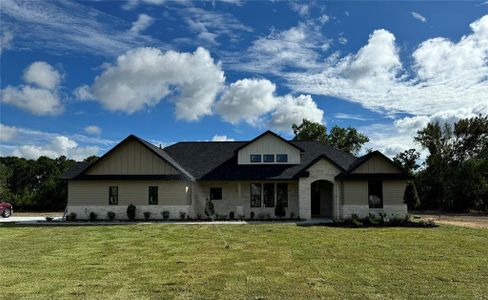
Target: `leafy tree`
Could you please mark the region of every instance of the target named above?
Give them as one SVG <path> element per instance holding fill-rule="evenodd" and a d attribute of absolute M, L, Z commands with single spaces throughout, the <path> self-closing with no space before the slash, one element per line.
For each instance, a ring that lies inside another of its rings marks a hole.
<path fill-rule="evenodd" d="M 404 195 L 404 203 L 407 204 L 408 210 L 410 210 L 410 211 L 415 209 L 420 205 L 420 201 L 415 184 L 414 182 L 409 182 L 405 190 Z"/>
<path fill-rule="evenodd" d="M 320 123 L 310 121 L 304 118 L 301 125 L 293 124 L 292 127 L 295 135 L 294 140 L 318 141 L 349 153 L 357 153 L 365 143 L 369 142 L 369 138 L 365 135 L 357 131 L 357 129 L 350 127 L 344 128 L 336 126 L 332 127 L 328 134 L 327 131 L 326 126 Z"/>
<path fill-rule="evenodd" d="M 91 156 L 90 156 L 84 159 L 83 162 L 87 162 L 92 163 L 99 159 L 99 157 L 94 155 L 93 155 Z"/>
<path fill-rule="evenodd" d="M 420 166 L 417 162 L 421 154 L 414 149 L 409 149 L 397 154 L 393 159 L 394 163 L 401 167 L 412 175 Z"/>

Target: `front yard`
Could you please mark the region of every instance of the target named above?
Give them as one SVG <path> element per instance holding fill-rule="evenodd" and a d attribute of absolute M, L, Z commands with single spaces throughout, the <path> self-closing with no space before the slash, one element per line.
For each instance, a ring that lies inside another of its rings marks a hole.
<path fill-rule="evenodd" d="M 480 298 L 488 296 L 488 230 L 456 227 L 443 225 L 437 228 L 373 228 L 361 229 L 321 227 L 298 227 L 294 225 L 183 225 L 141 225 L 32 227 L 0 226 L 0 252 L 2 256 L 0 271 L 0 298 L 9 299 L 81 298 L 144 299 L 207 299 L 211 298 L 238 299 L 265 299 L 370 298 Z M 218 230 L 227 240 L 230 246 L 226 248 Z"/>

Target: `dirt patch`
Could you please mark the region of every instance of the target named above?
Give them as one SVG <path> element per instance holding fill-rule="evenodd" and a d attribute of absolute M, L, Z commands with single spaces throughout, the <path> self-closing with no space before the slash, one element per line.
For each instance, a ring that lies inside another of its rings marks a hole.
<path fill-rule="evenodd" d="M 413 215 L 420 216 L 421 219 L 428 220 L 434 220 L 436 223 L 453 225 L 465 227 L 478 228 L 488 228 L 488 215 L 480 215 L 458 214 L 427 214 L 417 213 Z"/>

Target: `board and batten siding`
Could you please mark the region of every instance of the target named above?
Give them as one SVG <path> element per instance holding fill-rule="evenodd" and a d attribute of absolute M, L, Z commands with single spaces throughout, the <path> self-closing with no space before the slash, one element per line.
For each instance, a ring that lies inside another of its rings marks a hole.
<path fill-rule="evenodd" d="M 343 205 L 368 205 L 368 180 L 352 180 L 350 181 L 344 181 L 342 191 L 343 189 Z M 403 198 L 407 182 L 406 180 L 383 180 L 383 205 L 399 205 L 403 204 Z"/>
<path fill-rule="evenodd" d="M 267 154 L 288 154 L 288 162 L 282 164 L 300 164 L 300 150 L 275 136 L 271 134 L 267 134 L 254 141 L 238 151 L 238 164 L 281 164 L 276 162 L 272 163 L 264 163 L 262 160 L 261 163 L 250 163 L 250 154 L 258 154 L 262 155 Z"/>
<path fill-rule="evenodd" d="M 139 142 L 132 140 L 122 145 L 115 151 L 111 153 L 93 166 L 87 171 L 87 175 L 159 175 L 177 175 L 181 173 L 171 165 L 165 161 Z"/>
<path fill-rule="evenodd" d="M 370 158 L 356 169 L 352 172 L 353 174 L 376 173 L 398 173 L 400 172 L 398 167 L 394 166 L 391 161 L 390 161 L 385 158 L 377 156 L 374 156 Z"/>
<path fill-rule="evenodd" d="M 148 205 L 148 194 L 149 186 L 158 186 L 158 205 L 191 205 L 191 185 L 184 181 L 130 181 L 126 180 L 122 181 L 116 181 L 89 180 L 85 181 L 69 181 L 68 186 L 68 206 L 98 206 L 109 205 L 109 186 L 118 186 L 118 206 L 126 206 L 130 204 L 139 205 Z"/>

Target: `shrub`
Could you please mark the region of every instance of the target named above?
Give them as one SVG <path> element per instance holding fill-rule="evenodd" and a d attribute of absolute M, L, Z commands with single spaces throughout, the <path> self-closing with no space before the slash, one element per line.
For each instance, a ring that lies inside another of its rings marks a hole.
<path fill-rule="evenodd" d="M 182 211 L 179 213 L 179 215 L 181 220 L 184 220 L 186 216 L 186 213 Z"/>
<path fill-rule="evenodd" d="M 384 224 L 388 223 L 389 219 L 388 221 L 387 214 L 385 213 L 379 213 L 380 220 L 380 224 L 384 225 Z"/>
<path fill-rule="evenodd" d="M 110 211 L 111 212 L 107 212 L 107 216 L 109 220 L 114 220 L 116 215 L 114 212 Z"/>
<path fill-rule="evenodd" d="M 229 214 L 229 218 L 230 220 L 234 220 L 235 215 L 234 217 L 234 211 L 230 211 Z"/>
<path fill-rule="evenodd" d="M 47 220 L 45 221 L 49 222 L 53 221 L 53 218 L 48 216 L 44 218 Z"/>
<path fill-rule="evenodd" d="M 279 200 L 276 206 L 274 213 L 276 214 L 274 215 L 280 219 L 286 215 L 286 211 L 283 205 Z"/>
<path fill-rule="evenodd" d="M 213 202 L 209 199 L 207 198 L 205 205 L 205 214 L 206 216 L 211 218 L 215 215 L 215 211 Z"/>
<path fill-rule="evenodd" d="M 365 222 L 364 223 L 371 225 L 376 225 L 380 224 L 380 220 L 374 215 L 375 214 L 369 213 L 368 217 L 365 218 Z"/>
<path fill-rule="evenodd" d="M 351 217 L 350 221 L 352 226 L 356 227 L 360 227 L 363 226 L 363 223 L 357 214 L 352 214 Z"/>
<path fill-rule="evenodd" d="M 250 217 L 251 221 L 253 218 L 254 220 L 255 214 L 252 210 L 250 213 Z"/>
<path fill-rule="evenodd" d="M 130 204 L 127 208 L 127 216 L 129 220 L 134 221 L 136 216 L 136 206 L 132 204 Z"/>
<path fill-rule="evenodd" d="M 294 215 L 295 216 L 293 212 L 290 212 L 290 219 L 294 219 Z"/>
<path fill-rule="evenodd" d="M 221 214 L 215 214 L 215 218 L 218 220 L 225 220 L 227 219 L 227 215 Z"/>
<path fill-rule="evenodd" d="M 161 212 L 161 214 L 164 220 L 168 220 L 170 216 L 170 212 L 168 211 L 165 211 Z"/>
<path fill-rule="evenodd" d="M 202 218 L 202 214 L 198 213 L 196 215 L 197 220 L 201 220 Z"/>
<path fill-rule="evenodd" d="M 77 214 L 74 212 L 72 212 L 66 216 L 66 220 L 69 221 L 75 221 L 77 218 Z"/>
<path fill-rule="evenodd" d="M 97 215 L 95 212 L 90 212 L 89 217 L 91 222 L 92 221 L 96 221 L 98 216 Z"/>
<path fill-rule="evenodd" d="M 188 214 L 186 218 L 187 218 L 188 221 L 192 220 L 191 216 Z"/>
<path fill-rule="evenodd" d="M 238 217 L 239 220 L 243 221 L 245 219 L 245 215 L 243 215 L 239 214 Z"/>
<path fill-rule="evenodd" d="M 147 221 L 145 222 L 149 221 L 151 214 L 151 212 L 145 212 L 143 213 L 144 217 L 144 221 Z"/>

